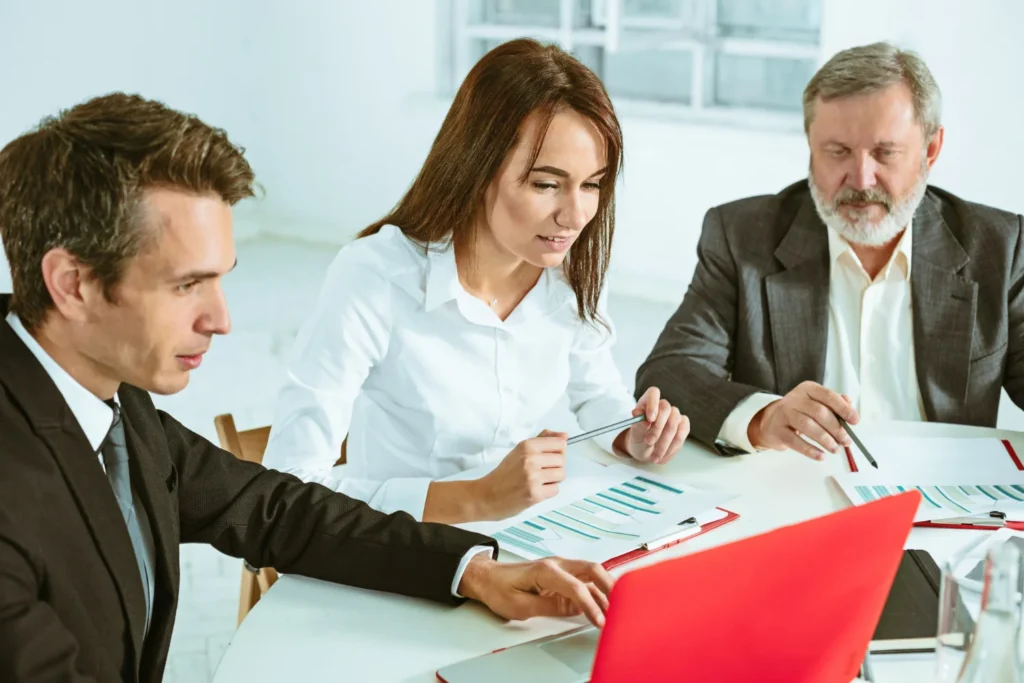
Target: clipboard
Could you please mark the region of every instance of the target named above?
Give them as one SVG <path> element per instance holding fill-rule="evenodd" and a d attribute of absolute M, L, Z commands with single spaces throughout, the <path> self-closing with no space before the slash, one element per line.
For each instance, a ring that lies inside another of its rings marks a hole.
<path fill-rule="evenodd" d="M 700 525 L 698 530 L 680 538 L 663 543 L 658 543 L 652 548 L 641 547 L 605 561 L 601 564 L 607 571 L 659 551 L 679 544 L 714 530 L 739 518 L 739 514 L 718 506 L 717 510 L 727 513 L 725 517 Z"/>
<path fill-rule="evenodd" d="M 1024 521 L 1008 521 L 1003 517 L 993 514 L 991 523 L 981 518 L 976 522 L 957 523 L 935 522 L 915 522 L 912 526 L 920 528 L 933 528 L 958 530 L 993 531 L 1003 528 L 1008 528 L 1013 530 L 1024 531 Z M 1009 440 L 1005 439 L 999 439 L 1006 450 L 1008 455 L 1013 462 L 1017 470 L 1024 471 L 1024 465 Z M 844 447 L 850 473 L 860 472 L 849 446 Z"/>

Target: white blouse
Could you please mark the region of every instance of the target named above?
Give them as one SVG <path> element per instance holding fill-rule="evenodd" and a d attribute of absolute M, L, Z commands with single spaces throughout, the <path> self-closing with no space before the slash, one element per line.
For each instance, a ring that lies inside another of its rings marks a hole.
<path fill-rule="evenodd" d="M 551 426 L 539 423 L 564 394 L 584 431 L 627 418 L 636 405 L 610 354 L 615 332 L 579 320 L 575 296 L 560 268 L 546 269 L 534 287 L 504 322 L 483 302 L 467 293 L 459 283 L 453 249 L 432 245 L 430 251 L 406 237 L 397 227 L 386 225 L 378 233 L 343 246 L 330 267 L 314 313 L 300 331 L 289 358 L 287 379 L 278 399 L 263 465 L 332 487 L 388 513 L 402 509 L 421 520 L 430 481 L 499 460 L 520 442 Z M 341 479 L 330 472 L 347 434 L 347 466 Z M 608 434 L 597 442 L 610 451 L 615 434 Z M 611 326 L 602 297 L 599 315 Z"/>

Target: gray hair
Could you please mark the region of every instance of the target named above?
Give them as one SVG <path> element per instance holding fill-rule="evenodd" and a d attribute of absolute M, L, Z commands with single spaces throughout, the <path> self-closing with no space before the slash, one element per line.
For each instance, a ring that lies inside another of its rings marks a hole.
<path fill-rule="evenodd" d="M 931 138 L 940 127 L 941 109 L 941 92 L 929 69 L 921 57 L 913 51 L 902 50 L 889 43 L 879 42 L 873 44 L 851 48 L 838 53 L 819 69 L 805 88 L 803 97 L 804 127 L 807 133 L 814 118 L 814 104 L 819 97 L 824 101 L 877 91 L 898 83 L 905 83 L 912 94 L 915 118 L 924 130 L 926 140 Z"/>

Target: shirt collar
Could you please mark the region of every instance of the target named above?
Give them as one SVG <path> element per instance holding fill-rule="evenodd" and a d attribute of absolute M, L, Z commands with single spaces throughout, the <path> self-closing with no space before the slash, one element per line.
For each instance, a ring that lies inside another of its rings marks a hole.
<path fill-rule="evenodd" d="M 446 245 L 431 245 L 427 247 L 428 269 L 425 286 L 425 298 L 424 302 L 425 310 L 429 312 L 453 299 L 457 299 L 460 291 L 464 291 L 459 281 L 453 246 L 450 242 Z"/>
<path fill-rule="evenodd" d="M 879 274 L 880 279 L 887 279 L 894 264 L 899 269 L 906 282 L 910 280 L 912 260 L 912 220 L 902 235 L 888 262 Z M 846 254 L 856 265 L 863 272 L 863 266 L 847 241 L 831 228 L 826 228 L 830 255 L 830 265 L 834 268 L 837 261 Z"/>
<path fill-rule="evenodd" d="M 478 305 L 483 303 L 466 292 L 459 280 L 454 248 L 450 242 L 446 245 L 431 245 L 427 250 L 428 265 L 425 286 L 424 309 L 429 312 L 450 301 L 455 300 L 464 316 L 473 321 L 500 326 L 514 325 L 518 322 L 555 311 L 570 301 L 575 303 L 575 294 L 566 279 L 561 268 L 546 268 L 537 283 L 504 323 L 491 313 Z M 488 312 L 493 321 L 480 315 L 480 311 Z"/>
<path fill-rule="evenodd" d="M 5 320 L 39 362 L 52 380 L 75 417 L 94 451 L 98 451 L 113 422 L 113 409 L 80 384 L 50 356 L 26 329 L 18 316 L 10 312 Z"/>

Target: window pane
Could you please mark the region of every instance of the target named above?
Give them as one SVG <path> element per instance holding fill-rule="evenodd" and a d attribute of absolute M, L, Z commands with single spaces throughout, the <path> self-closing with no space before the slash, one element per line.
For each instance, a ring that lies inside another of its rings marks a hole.
<path fill-rule="evenodd" d="M 471 12 L 471 23 L 556 27 L 560 26 L 560 3 L 556 0 L 472 0 L 469 4 Z"/>
<path fill-rule="evenodd" d="M 638 27 L 661 28 L 696 27 L 699 21 L 699 4 L 697 0 L 623 0 L 621 17 L 623 25 L 629 27 Z M 616 0 L 606 0 L 611 3 Z"/>
<path fill-rule="evenodd" d="M 660 49 L 620 51 L 605 56 L 603 80 L 611 96 L 616 97 L 684 104 L 691 103 L 691 85 L 693 77 L 693 56 L 691 51 Z"/>
<path fill-rule="evenodd" d="M 717 18 L 720 35 L 725 36 L 817 43 L 819 39 L 820 25 L 820 8 L 821 0 L 718 0 L 717 9 Z"/>
<path fill-rule="evenodd" d="M 802 92 L 814 72 L 815 65 L 814 60 L 765 57 L 718 53 L 716 61 L 715 94 L 715 104 L 723 106 L 749 107 L 795 111 L 802 110 Z"/>
<path fill-rule="evenodd" d="M 560 0 L 469 0 L 470 24 L 507 25 L 555 28 L 560 27 Z M 574 0 L 573 26 L 578 27 L 590 26 L 591 16 L 591 0 Z"/>

